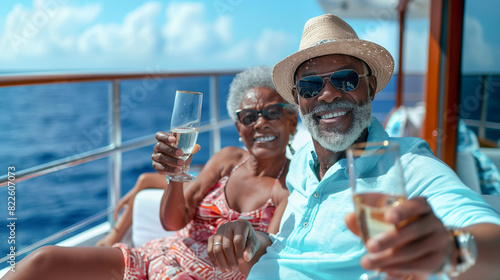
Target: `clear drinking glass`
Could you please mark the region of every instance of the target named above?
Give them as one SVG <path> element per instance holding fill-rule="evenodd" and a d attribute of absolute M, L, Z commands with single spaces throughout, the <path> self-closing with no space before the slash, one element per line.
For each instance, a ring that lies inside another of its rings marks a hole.
<path fill-rule="evenodd" d="M 384 217 L 385 212 L 390 208 L 396 206 L 406 200 L 405 183 L 401 166 L 399 147 L 396 143 L 392 143 L 388 141 L 382 142 L 372 142 L 355 144 L 347 150 L 346 155 L 348 163 L 348 167 L 350 184 L 353 194 L 353 200 L 356 214 L 363 242 L 366 244 L 367 240 L 375 235 L 395 228 L 395 225 L 385 222 Z M 359 279 L 367 280 L 382 279 L 386 279 L 386 274 L 376 271 L 363 274 Z"/>
<path fill-rule="evenodd" d="M 179 156 L 180 159 L 185 160 L 190 156 L 196 142 L 200 125 L 200 121 L 203 95 L 199 92 L 185 91 L 177 90 L 176 92 L 172 115 L 171 119 L 170 132 L 176 138 L 176 142 L 172 145 L 184 151 L 183 156 Z M 189 166 L 183 165 L 179 173 L 167 173 L 166 177 L 171 180 L 186 182 L 195 180 L 194 176 L 187 173 Z"/>

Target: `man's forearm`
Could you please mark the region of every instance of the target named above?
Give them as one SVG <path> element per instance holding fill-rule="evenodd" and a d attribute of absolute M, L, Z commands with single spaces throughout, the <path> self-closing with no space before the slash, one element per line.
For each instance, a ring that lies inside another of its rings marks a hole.
<path fill-rule="evenodd" d="M 495 280 L 500 279 L 500 267 L 499 263 L 500 259 L 500 226 L 492 224 L 479 224 L 463 228 L 467 231 L 474 235 L 475 242 L 477 247 L 477 257 L 475 265 L 459 276 L 457 279 L 482 279 L 486 280 L 490 279 Z"/>

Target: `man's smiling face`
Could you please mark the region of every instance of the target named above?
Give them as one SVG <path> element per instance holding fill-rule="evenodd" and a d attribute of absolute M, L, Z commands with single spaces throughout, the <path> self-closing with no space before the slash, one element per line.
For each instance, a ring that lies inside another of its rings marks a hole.
<path fill-rule="evenodd" d="M 294 95 L 299 105 L 299 112 L 304 124 L 309 130 L 313 138 L 325 148 L 334 152 L 344 151 L 356 141 L 363 131 L 371 123 L 371 102 L 373 99 L 376 85 L 375 76 L 361 76 L 358 85 L 353 91 L 341 91 L 334 87 L 328 78 L 325 85 L 319 94 L 312 98 L 304 98 L 299 95 L 296 88 L 294 91 Z M 344 55 L 329 55 L 314 58 L 301 64 L 296 71 L 296 81 L 304 77 L 315 75 L 324 76 L 340 70 L 350 69 L 354 70 L 360 74 L 368 74 L 368 67 L 360 60 L 356 58 Z"/>

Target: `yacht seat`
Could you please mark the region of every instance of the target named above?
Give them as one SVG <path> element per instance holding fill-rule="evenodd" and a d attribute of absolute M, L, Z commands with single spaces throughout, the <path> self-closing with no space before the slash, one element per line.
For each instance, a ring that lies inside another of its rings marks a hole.
<path fill-rule="evenodd" d="M 457 152 L 456 163 L 456 172 L 459 177 L 464 183 L 466 185 L 480 194 L 480 183 L 479 178 L 477 172 L 475 172 L 476 168 L 476 164 L 475 159 L 469 152 L 461 151 L 463 152 Z M 486 155 L 497 167 L 500 171 L 500 148 L 480 148 L 480 151 Z M 491 195 L 483 194 L 482 197 L 492 206 L 500 213 L 500 195 Z"/>
<path fill-rule="evenodd" d="M 500 171 L 500 148 L 480 148 L 480 151 L 484 154 L 489 157 L 489 158 L 497 167 Z"/>
<path fill-rule="evenodd" d="M 164 190 L 162 189 L 146 189 L 139 192 L 134 200 L 132 224 L 132 245 L 135 247 L 139 247 L 152 240 L 163 237 L 167 237 L 176 233 L 172 231 L 167 231 L 162 227 L 159 216 L 160 210 L 160 203 Z"/>
<path fill-rule="evenodd" d="M 470 152 L 464 151 L 458 151 L 456 157 L 456 163 L 455 170 L 458 176 L 462 181 L 466 185 L 473 190 L 480 193 L 480 183 L 479 178 L 476 171 L 476 166 L 475 159 Z"/>

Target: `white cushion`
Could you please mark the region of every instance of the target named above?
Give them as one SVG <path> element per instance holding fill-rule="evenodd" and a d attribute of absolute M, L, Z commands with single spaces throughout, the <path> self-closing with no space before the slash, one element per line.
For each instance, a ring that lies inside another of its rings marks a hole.
<path fill-rule="evenodd" d="M 456 172 L 459 177 L 465 185 L 466 185 L 476 192 L 481 193 L 480 188 L 480 183 L 477 171 L 475 159 L 470 152 L 464 151 L 458 151 L 456 157 Z"/>
<path fill-rule="evenodd" d="M 173 235 L 174 231 L 165 231 L 161 224 L 159 215 L 160 203 L 164 190 L 162 189 L 146 189 L 139 192 L 134 201 L 133 211 L 132 236 L 132 243 L 134 247 L 139 247 L 152 240 L 168 236 Z"/>

